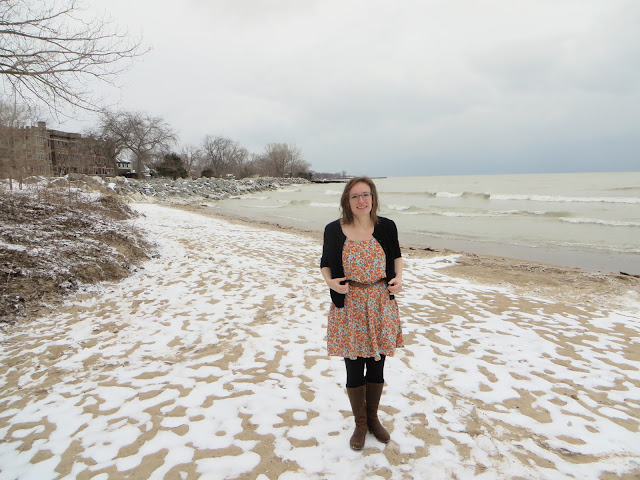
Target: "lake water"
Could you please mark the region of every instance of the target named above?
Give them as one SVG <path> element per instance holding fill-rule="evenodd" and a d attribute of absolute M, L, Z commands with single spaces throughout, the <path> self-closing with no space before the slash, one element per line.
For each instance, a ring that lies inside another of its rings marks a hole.
<path fill-rule="evenodd" d="M 627 173 L 605 173 L 397 177 L 375 179 L 380 199 L 380 214 L 394 220 L 398 226 L 401 242 L 405 247 L 409 245 L 460 250 L 474 253 L 496 255 L 604 271 L 621 271 L 640 275 L 640 172 Z M 325 224 L 339 216 L 338 206 L 343 184 L 308 184 L 289 187 L 257 194 L 239 196 L 211 203 L 211 207 L 217 211 L 309 230 L 322 230 Z"/>

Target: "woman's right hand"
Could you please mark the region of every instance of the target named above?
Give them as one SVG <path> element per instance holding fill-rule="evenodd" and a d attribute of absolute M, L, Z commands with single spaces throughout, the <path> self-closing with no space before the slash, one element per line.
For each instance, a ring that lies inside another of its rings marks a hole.
<path fill-rule="evenodd" d="M 346 276 L 341 278 L 334 278 L 326 280 L 327 285 L 333 290 L 341 294 L 345 294 L 348 292 L 349 286 L 346 282 Z M 341 282 L 345 282 L 344 284 Z"/>

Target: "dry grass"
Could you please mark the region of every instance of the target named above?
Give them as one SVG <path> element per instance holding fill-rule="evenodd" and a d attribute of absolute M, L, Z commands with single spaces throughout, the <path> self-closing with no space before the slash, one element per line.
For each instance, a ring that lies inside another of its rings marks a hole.
<path fill-rule="evenodd" d="M 73 189 L 44 188 L 40 186 L 28 186 L 24 190 L 0 192 L 0 322 L 8 322 L 34 314 L 46 305 L 54 303 L 83 285 L 108 280 L 118 280 L 128 275 L 138 262 L 148 257 L 149 247 L 127 220 L 134 216 L 130 208 L 116 196 L 86 193 Z"/>

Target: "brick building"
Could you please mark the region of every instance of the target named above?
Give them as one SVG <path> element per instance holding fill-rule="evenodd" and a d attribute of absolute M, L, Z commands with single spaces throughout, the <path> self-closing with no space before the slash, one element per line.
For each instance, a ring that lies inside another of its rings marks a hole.
<path fill-rule="evenodd" d="M 0 174 L 2 178 L 37 175 L 48 176 L 52 175 L 52 169 L 48 133 L 45 122 L 39 122 L 37 126 L 15 128 L 9 127 L 0 127 Z"/>
<path fill-rule="evenodd" d="M 37 126 L 14 128 L 0 127 L 0 178 L 21 178 L 33 175 L 52 176 L 61 176 L 71 173 L 78 173 L 90 175 L 109 176 L 117 175 L 116 161 L 114 152 L 107 142 L 90 137 L 84 137 L 80 134 L 47 129 L 45 122 L 38 122 Z"/>

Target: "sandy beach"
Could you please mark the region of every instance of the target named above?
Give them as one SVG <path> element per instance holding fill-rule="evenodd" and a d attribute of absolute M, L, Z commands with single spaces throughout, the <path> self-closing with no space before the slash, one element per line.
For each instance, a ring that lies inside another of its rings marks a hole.
<path fill-rule="evenodd" d="M 317 268 L 322 245 L 318 234 L 216 217 L 197 206 L 178 208 L 157 204 L 137 204 L 134 208 L 144 215 L 131 221 L 157 244 L 159 254 L 123 281 L 85 288 L 51 312 L 29 322 L 5 326 L 0 347 L 0 479 L 109 478 L 166 479 L 468 479 L 640 479 L 640 278 L 592 273 L 501 259 L 405 248 L 405 291 L 398 296 L 406 345 L 388 360 L 380 416 L 392 439 L 386 446 L 369 434 L 362 453 L 348 449 L 353 421 L 344 387 L 344 362 L 326 355 L 324 337 L 330 296 Z"/>

